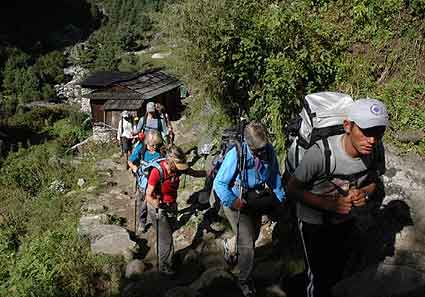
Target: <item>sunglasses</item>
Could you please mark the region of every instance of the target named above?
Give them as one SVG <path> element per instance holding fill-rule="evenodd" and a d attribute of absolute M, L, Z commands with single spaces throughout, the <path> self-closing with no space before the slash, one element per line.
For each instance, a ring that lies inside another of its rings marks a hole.
<path fill-rule="evenodd" d="M 351 123 L 355 125 L 356 125 L 361 132 L 367 137 L 373 137 L 377 139 L 381 139 L 384 135 L 386 128 L 385 126 L 379 126 L 363 129 L 353 122 Z"/>
<path fill-rule="evenodd" d="M 260 159 L 266 155 L 266 146 L 263 146 L 263 147 L 255 149 L 250 148 L 250 149 L 253 154 L 254 155 L 258 157 L 260 157 Z"/>
<path fill-rule="evenodd" d="M 159 148 L 160 146 L 160 144 L 158 144 L 148 145 L 150 144 L 146 145 L 154 148 Z"/>

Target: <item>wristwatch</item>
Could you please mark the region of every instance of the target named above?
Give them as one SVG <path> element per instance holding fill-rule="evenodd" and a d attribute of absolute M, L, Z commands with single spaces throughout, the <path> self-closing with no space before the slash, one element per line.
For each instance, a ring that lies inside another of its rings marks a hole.
<path fill-rule="evenodd" d="M 368 201 L 371 194 L 372 193 L 367 192 L 369 191 L 364 191 L 363 194 L 364 192 L 365 200 Z"/>

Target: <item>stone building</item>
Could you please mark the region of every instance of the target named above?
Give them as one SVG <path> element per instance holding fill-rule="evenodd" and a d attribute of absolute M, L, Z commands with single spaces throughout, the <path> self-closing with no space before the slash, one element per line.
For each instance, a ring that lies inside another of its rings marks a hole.
<path fill-rule="evenodd" d="M 145 112 L 146 103 L 151 101 L 163 104 L 171 120 L 177 120 L 180 116 L 183 106 L 181 100 L 184 93 L 184 87 L 181 81 L 159 69 L 153 69 L 138 73 L 114 72 L 98 72 L 91 75 L 81 82 L 81 87 L 92 90 L 86 97 L 90 99 L 91 112 L 94 123 L 98 122 L 102 122 L 115 128 L 117 128 L 122 111 L 126 110 L 138 115 L 140 118 Z"/>

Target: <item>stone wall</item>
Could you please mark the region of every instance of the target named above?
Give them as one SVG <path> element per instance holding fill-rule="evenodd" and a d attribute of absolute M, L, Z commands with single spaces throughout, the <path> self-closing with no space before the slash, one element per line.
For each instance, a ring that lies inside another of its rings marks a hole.
<path fill-rule="evenodd" d="M 91 113 L 90 103 L 88 98 L 84 96 L 91 92 L 89 89 L 82 88 L 79 83 L 86 76 L 88 72 L 87 70 L 79 66 L 72 66 L 64 69 L 64 75 L 72 76 L 72 80 L 67 83 L 55 85 L 56 94 L 59 98 L 63 98 L 67 100 L 71 104 L 79 106 L 81 111 L 88 113 Z"/>

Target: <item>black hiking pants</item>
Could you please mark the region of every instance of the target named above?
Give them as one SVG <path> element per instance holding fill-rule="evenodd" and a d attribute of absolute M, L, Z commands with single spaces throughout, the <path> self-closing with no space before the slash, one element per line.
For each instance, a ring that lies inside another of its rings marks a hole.
<path fill-rule="evenodd" d="M 350 244 L 353 233 L 355 229 L 354 221 L 352 220 L 337 224 L 310 224 L 299 220 L 299 228 L 303 243 L 305 263 L 306 268 L 305 275 L 306 284 L 304 289 L 304 293 L 297 296 L 318 297 L 328 297 L 332 296 L 331 289 L 336 283 L 342 279 L 345 265 L 353 248 Z"/>

